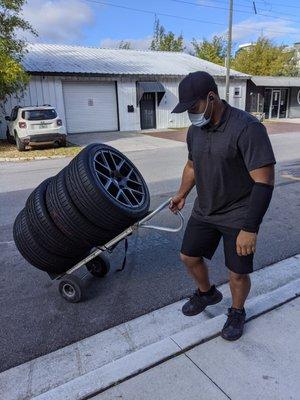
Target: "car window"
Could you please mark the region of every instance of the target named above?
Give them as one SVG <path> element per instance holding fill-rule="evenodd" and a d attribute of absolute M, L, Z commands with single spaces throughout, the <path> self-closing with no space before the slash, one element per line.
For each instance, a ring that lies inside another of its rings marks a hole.
<path fill-rule="evenodd" d="M 55 110 L 53 109 L 35 109 L 33 110 L 26 110 L 22 112 L 22 118 L 28 120 L 44 120 L 55 119 L 57 116 L 57 114 Z"/>
<path fill-rule="evenodd" d="M 16 120 L 18 111 L 18 108 L 13 108 L 11 115 L 11 119 L 12 121 Z"/>

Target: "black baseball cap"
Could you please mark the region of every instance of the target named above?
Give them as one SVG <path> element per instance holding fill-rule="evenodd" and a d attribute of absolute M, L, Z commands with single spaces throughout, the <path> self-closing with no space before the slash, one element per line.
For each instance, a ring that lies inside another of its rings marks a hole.
<path fill-rule="evenodd" d="M 176 106 L 170 113 L 181 113 L 187 110 L 193 106 L 198 100 L 206 98 L 209 91 L 213 91 L 216 93 L 218 92 L 216 83 L 212 75 L 204 71 L 196 71 L 189 74 L 183 78 L 179 84 L 179 90 L 178 88 L 179 96 L 179 102 Z"/>

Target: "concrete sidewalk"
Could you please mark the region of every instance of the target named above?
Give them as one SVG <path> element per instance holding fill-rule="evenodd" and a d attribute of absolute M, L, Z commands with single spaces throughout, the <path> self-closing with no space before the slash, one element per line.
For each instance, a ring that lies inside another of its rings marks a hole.
<path fill-rule="evenodd" d="M 197 400 L 239 399 L 247 400 L 262 399 L 283 400 L 287 399 L 294 400 L 299 399 L 300 387 L 300 299 L 299 297 L 247 323 L 242 338 L 235 342 L 228 342 L 219 337 L 197 346 L 191 350 L 160 364 L 93 397 L 94 400 L 111 400 L 115 399 L 130 400 Z"/>
<path fill-rule="evenodd" d="M 160 372 L 154 377 L 158 382 L 170 375 L 169 382 L 175 374 L 182 385 L 194 376 L 200 381 L 207 382 L 204 378 L 198 378 L 187 356 L 210 346 L 210 343 L 217 343 L 206 357 L 201 353 L 201 360 L 206 360 L 201 369 L 206 368 L 203 374 L 209 375 L 209 381 L 217 382 L 220 378 L 220 387 L 231 381 L 230 385 L 241 387 L 231 371 L 240 370 L 242 375 L 256 376 L 259 367 L 267 370 L 260 375 L 273 376 L 268 370 L 276 364 L 277 359 L 285 360 L 288 355 L 289 335 L 297 331 L 293 323 L 300 325 L 300 319 L 291 318 L 291 322 L 284 320 L 292 314 L 283 311 L 278 328 L 269 321 L 265 327 L 260 327 L 260 320 L 265 321 L 268 311 L 272 316 L 273 310 L 300 297 L 300 253 L 294 256 L 253 272 L 251 280 L 253 287 L 246 302 L 247 320 L 245 334 L 236 344 L 217 339 L 226 319 L 225 313 L 232 301 L 228 282 L 218 287 L 223 295 L 223 301 L 193 318 L 184 316 L 181 311 L 184 299 L 86 338 L 55 351 L 7 370 L 0 374 L 0 400 L 85 400 L 110 391 L 121 382 L 120 388 L 151 374 L 162 369 L 172 367 L 168 373 Z M 215 383 L 208 391 L 207 398 L 215 399 L 216 387 Z M 269 341 L 276 347 L 270 349 L 267 338 L 272 335 L 277 339 Z M 177 399 L 174 397 L 163 397 L 163 391 L 152 398 Z M 233 347 L 238 355 L 229 353 Z M 161 384 L 156 390 L 165 390 Z M 190 397 L 176 397 L 185 399 L 193 398 L 191 393 Z M 295 339 L 291 339 L 291 346 L 296 343 Z M 139 396 L 141 400 L 150 398 Z M 245 362 L 248 366 L 243 372 Z M 296 397 L 284 397 L 292 400 Z M 226 371 L 231 379 L 227 379 Z M 194 364 L 198 363 L 195 357 Z"/>
<path fill-rule="evenodd" d="M 94 143 L 103 143 L 111 146 L 125 153 L 137 151 L 153 150 L 166 148 L 167 149 L 186 146 L 186 144 L 178 141 L 170 140 L 167 138 L 149 136 L 147 133 L 153 132 L 153 130 L 144 132 L 147 134 L 144 134 L 139 131 L 110 132 L 103 132 L 74 134 L 70 134 L 68 137 L 69 141 L 80 146 L 85 146 Z M 172 134 L 171 133 L 174 131 L 158 131 Z"/>

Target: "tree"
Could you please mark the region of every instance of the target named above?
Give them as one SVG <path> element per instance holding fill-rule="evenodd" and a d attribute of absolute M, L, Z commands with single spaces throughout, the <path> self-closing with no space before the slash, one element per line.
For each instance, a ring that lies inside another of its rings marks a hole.
<path fill-rule="evenodd" d="M 127 41 L 127 42 L 122 40 L 119 44 L 119 49 L 126 49 L 126 50 L 131 48 L 131 43 Z"/>
<path fill-rule="evenodd" d="M 184 51 L 183 37 L 182 35 L 175 37 L 174 33 L 170 31 L 166 33 L 165 28 L 160 24 L 159 19 L 155 18 L 153 38 L 150 45 L 150 50 L 159 51 L 181 52 Z"/>
<path fill-rule="evenodd" d="M 6 96 L 23 89 L 28 82 L 29 78 L 27 74 L 24 70 L 21 64 L 23 58 L 26 53 L 26 40 L 18 38 L 17 31 L 30 32 L 35 35 L 36 35 L 30 24 L 19 16 L 26 0 L 0 0 L 0 100 L 4 100 Z"/>
<path fill-rule="evenodd" d="M 283 45 L 277 46 L 273 44 L 271 40 L 263 36 L 260 36 L 255 44 L 238 51 L 231 63 L 231 67 L 236 70 L 252 75 L 281 76 L 297 76 L 297 64 L 294 50 L 289 50 Z"/>
<path fill-rule="evenodd" d="M 224 37 L 215 35 L 211 42 L 204 38 L 202 42 L 198 43 L 194 37 L 192 40 L 192 45 L 194 49 L 195 55 L 200 58 L 220 65 L 224 66 L 226 54 L 226 41 Z"/>

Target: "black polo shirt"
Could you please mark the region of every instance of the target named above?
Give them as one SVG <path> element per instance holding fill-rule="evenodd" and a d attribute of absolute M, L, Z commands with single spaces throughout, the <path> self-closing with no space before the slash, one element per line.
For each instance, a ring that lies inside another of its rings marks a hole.
<path fill-rule="evenodd" d="M 252 188 L 254 182 L 250 175 L 249 171 L 271 164 L 276 164 L 274 153 L 265 126 L 257 120 L 257 118 L 247 112 L 231 106 L 222 98 L 225 109 L 218 124 L 214 125 L 210 123 L 202 127 L 191 125 L 188 129 L 187 136 L 188 158 L 193 161 L 197 194 L 192 212 L 192 216 L 202 221 L 224 226 L 241 229 L 245 218 Z"/>

